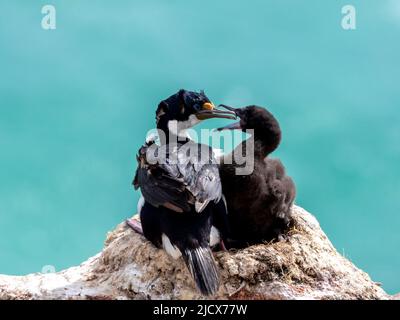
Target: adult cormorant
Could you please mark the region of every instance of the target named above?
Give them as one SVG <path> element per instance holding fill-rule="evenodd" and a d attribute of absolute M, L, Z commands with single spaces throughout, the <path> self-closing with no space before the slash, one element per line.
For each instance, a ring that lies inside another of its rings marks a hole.
<path fill-rule="evenodd" d="M 210 247 L 210 242 L 217 242 L 219 233 L 224 238 L 228 231 L 226 209 L 222 196 L 222 189 L 217 164 L 213 156 L 212 149 L 208 146 L 195 143 L 188 138 L 186 130 L 205 119 L 216 118 L 236 119 L 235 113 L 231 111 L 216 110 L 204 92 L 199 93 L 182 90 L 160 103 L 156 112 L 157 127 L 160 133 L 165 133 L 160 145 L 156 144 L 154 140 L 149 140 L 140 149 L 137 157 L 138 166 L 133 184 L 135 188 L 139 188 L 145 200 L 140 210 L 140 218 L 144 236 L 156 246 L 165 249 L 170 255 L 176 259 L 182 256 L 200 291 L 207 295 L 215 293 L 219 287 L 218 272 Z M 134 221 L 129 224 L 135 228 Z"/>

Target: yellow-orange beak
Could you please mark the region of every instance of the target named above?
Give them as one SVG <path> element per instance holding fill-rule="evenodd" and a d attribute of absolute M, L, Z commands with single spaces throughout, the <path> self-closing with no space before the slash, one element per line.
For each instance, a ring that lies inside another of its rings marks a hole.
<path fill-rule="evenodd" d="M 213 110 L 215 108 L 214 104 L 210 102 L 207 102 L 203 104 L 202 109 L 205 110 Z"/>
<path fill-rule="evenodd" d="M 236 115 L 233 111 L 225 110 L 219 110 L 215 107 L 213 103 L 209 102 L 205 102 L 202 106 L 202 109 L 195 114 L 198 119 L 200 120 L 204 120 L 214 118 L 215 118 L 236 119 Z"/>

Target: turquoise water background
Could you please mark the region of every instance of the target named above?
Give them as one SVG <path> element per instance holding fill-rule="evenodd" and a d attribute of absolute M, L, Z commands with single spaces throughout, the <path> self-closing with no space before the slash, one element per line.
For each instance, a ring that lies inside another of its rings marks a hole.
<path fill-rule="evenodd" d="M 316 215 L 322 226 L 338 250 L 367 272 L 390 293 L 400 292 L 400 200 L 400 1 L 322 1 L 318 0 L 286 1 L 160 1 L 50 1 L 57 8 L 57 30 L 46 31 L 41 28 L 41 7 L 49 2 L 20 0 L 0 2 L 0 273 L 13 274 L 40 272 L 45 265 L 52 265 L 58 270 L 77 264 L 101 250 L 106 232 L 135 212 L 138 194 L 130 187 L 136 165 L 135 154 L 147 131 L 154 127 L 154 111 L 159 101 L 181 88 L 196 90 L 203 89 L 215 103 L 256 104 L 266 106 L 278 117 L 283 129 L 283 143 L 275 155 L 280 157 L 295 180 L 298 188 L 297 203 Z M 346 31 L 341 28 L 341 7 L 350 2 L 357 10 L 357 30 Z M 228 122 L 221 120 L 211 120 L 198 128 L 211 128 Z"/>

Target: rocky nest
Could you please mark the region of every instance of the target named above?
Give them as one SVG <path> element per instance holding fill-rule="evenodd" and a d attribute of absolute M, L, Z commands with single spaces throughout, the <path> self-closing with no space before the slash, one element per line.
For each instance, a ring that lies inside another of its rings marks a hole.
<path fill-rule="evenodd" d="M 213 299 L 391 299 L 380 286 L 371 280 L 369 276 L 344 257 L 338 253 L 320 227 L 315 217 L 303 209 L 295 206 L 293 210 L 294 225 L 284 241 L 261 244 L 244 249 L 214 253 L 220 271 L 221 287 Z M 107 237 L 104 248 L 100 253 L 79 265 L 54 274 L 32 274 L 24 276 L 14 276 L 0 275 L 0 299 L 206 299 L 196 291 L 193 281 L 182 260 L 174 260 L 161 250 L 156 248 L 142 236 L 121 223 Z"/>

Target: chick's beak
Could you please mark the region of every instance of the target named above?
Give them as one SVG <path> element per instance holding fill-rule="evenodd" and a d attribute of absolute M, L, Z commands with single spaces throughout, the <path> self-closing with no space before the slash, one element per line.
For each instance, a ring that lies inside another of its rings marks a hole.
<path fill-rule="evenodd" d="M 204 120 L 214 118 L 220 118 L 231 119 L 235 120 L 236 118 L 236 114 L 234 111 L 226 110 L 220 110 L 215 108 L 214 104 L 210 102 L 207 102 L 202 105 L 201 111 L 200 109 L 195 115 L 200 120 Z"/>
<path fill-rule="evenodd" d="M 236 122 L 223 127 L 218 128 L 215 130 L 219 131 L 226 130 L 231 130 L 242 129 L 240 121 L 238 122 Z M 240 110 L 241 109 L 236 109 L 232 107 L 222 104 L 218 105 L 232 112 L 237 116 L 238 114 L 238 110 Z"/>

